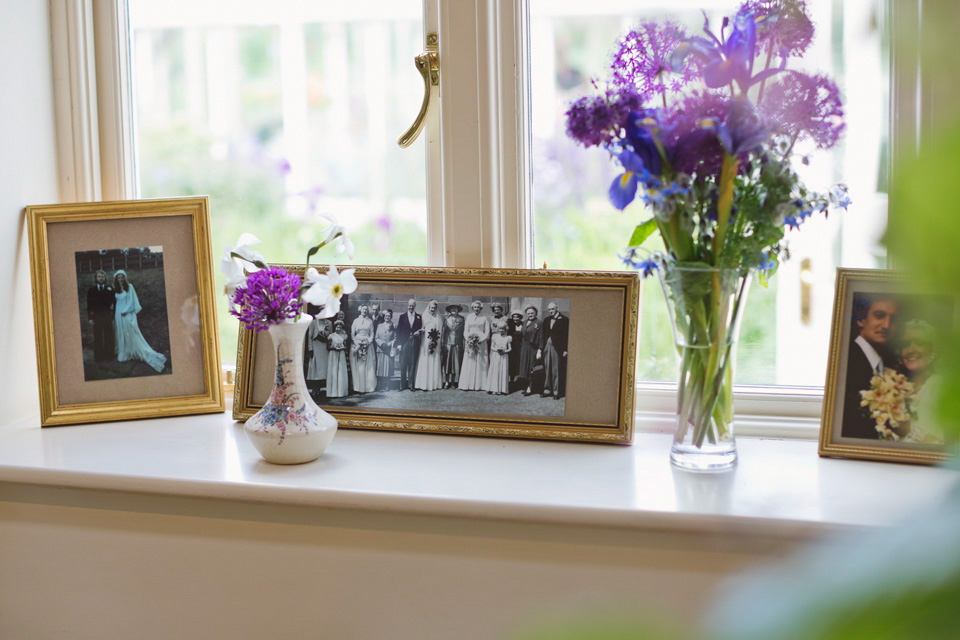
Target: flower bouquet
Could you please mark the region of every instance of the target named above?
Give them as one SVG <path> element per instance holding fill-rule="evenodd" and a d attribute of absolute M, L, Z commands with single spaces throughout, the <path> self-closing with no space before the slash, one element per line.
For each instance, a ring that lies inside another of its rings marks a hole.
<path fill-rule="evenodd" d="M 239 318 L 244 328 L 257 332 L 269 329 L 276 357 L 275 386 L 263 407 L 245 423 L 245 430 L 249 439 L 268 462 L 293 464 L 311 461 L 320 456 L 336 433 L 337 421 L 314 403 L 305 384 L 302 357 L 305 334 L 313 318 L 301 312 L 305 302 L 321 306 L 319 318 L 328 318 L 339 312 L 341 295 L 354 291 L 358 285 L 351 268 L 339 274 L 333 264 L 324 275 L 309 266 L 310 258 L 326 245 L 334 241 L 352 257 L 352 248 L 342 228 L 332 219 L 325 238 L 307 252 L 305 279 L 280 267 L 270 267 L 253 247 L 260 241 L 250 233 L 241 234 L 235 247 L 228 247 L 220 265 L 227 280 L 226 292 L 231 302 L 230 313 Z M 335 341 L 331 339 L 331 348 L 336 349 Z"/>
<path fill-rule="evenodd" d="M 639 198 L 643 206 L 639 220 L 620 258 L 645 276 L 658 273 L 668 304 L 679 357 L 677 429 L 671 458 L 676 465 L 701 469 L 722 468 L 735 463 L 732 390 L 735 343 L 751 274 L 756 273 L 762 285 L 787 255 L 785 237 L 812 215 L 849 204 L 845 187 L 840 184 L 823 193 L 808 190 L 793 168 L 796 144 L 808 140 L 821 149 L 832 148 L 845 128 L 840 92 L 832 79 L 787 68 L 791 58 L 802 57 L 815 34 L 804 0 L 752 0 L 743 3 L 733 17 L 724 18 L 718 32 L 712 31 L 704 12 L 703 35 L 691 35 L 675 22 L 646 22 L 625 34 L 617 44 L 606 83 L 593 82 L 599 93 L 576 100 L 567 111 L 567 134 L 584 146 L 604 148 L 621 170 L 608 189 L 609 201 L 620 211 Z M 648 252 L 640 246 L 655 233 L 662 239 L 663 251 Z"/>
<path fill-rule="evenodd" d="M 362 338 L 358 338 L 354 343 L 354 348 L 356 355 L 359 360 L 365 360 L 367 357 L 369 346 L 370 343 L 368 339 Z"/>
<path fill-rule="evenodd" d="M 466 346 L 470 353 L 475 355 L 479 353 L 480 341 L 480 337 L 476 334 L 469 334 L 466 339 Z"/>
<path fill-rule="evenodd" d="M 435 352 L 439 343 L 440 335 L 439 331 L 435 328 L 431 328 L 427 333 L 428 345 L 428 353 L 432 356 Z"/>
<path fill-rule="evenodd" d="M 911 410 L 915 394 L 914 386 L 905 375 L 887 367 L 882 374 L 871 377 L 870 389 L 861 391 L 861 406 L 866 407 L 874 420 L 880 439 L 898 441 L 901 437 L 901 433 L 909 428 L 912 415 Z"/>

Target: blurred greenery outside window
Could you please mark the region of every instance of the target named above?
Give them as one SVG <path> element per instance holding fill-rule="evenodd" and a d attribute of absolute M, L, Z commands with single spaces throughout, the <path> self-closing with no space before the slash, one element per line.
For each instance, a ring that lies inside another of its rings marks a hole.
<path fill-rule="evenodd" d="M 333 212 L 349 230 L 357 246 L 356 264 L 427 264 L 427 232 L 423 138 L 404 151 L 393 142 L 419 107 L 422 89 L 410 68 L 411 55 L 423 48 L 420 3 L 364 2 L 355 19 L 290 18 L 266 23 L 243 19 L 247 0 L 238 1 L 225 19 L 201 2 L 169 4 L 129 0 L 139 197 L 208 194 L 211 199 L 214 251 L 218 255 L 245 230 L 263 239 L 262 251 L 270 262 L 300 262 L 321 226 L 316 213 Z M 785 264 L 767 289 L 754 285 L 743 327 L 737 380 L 744 384 L 823 385 L 835 266 L 884 267 L 886 258 L 877 241 L 886 221 L 885 168 L 888 81 L 882 37 L 882 0 L 810 0 L 819 31 L 807 67 L 827 71 L 839 82 L 847 101 L 848 137 L 835 151 L 811 156 L 810 166 L 802 168 L 814 189 L 847 181 L 854 201 L 849 214 L 812 222 L 792 240 L 793 259 Z M 619 213 L 605 199 L 615 169 L 603 150 L 578 148 L 564 133 L 563 113 L 570 101 L 590 90 L 589 79 L 603 78 L 615 38 L 642 19 L 675 18 L 696 33 L 703 21 L 698 9 L 711 3 L 613 0 L 597 7 L 570 0 L 530 0 L 529 66 L 534 246 L 532 265 L 588 270 L 621 268 L 616 256 L 636 223 L 648 217 L 637 204 Z M 659 285 L 651 278 L 643 287 L 638 372 L 641 380 L 670 380 L 676 366 Z M 237 324 L 219 295 L 223 358 L 230 363 L 235 352 Z M 711 18 L 719 24 L 721 13 L 712 9 Z"/>

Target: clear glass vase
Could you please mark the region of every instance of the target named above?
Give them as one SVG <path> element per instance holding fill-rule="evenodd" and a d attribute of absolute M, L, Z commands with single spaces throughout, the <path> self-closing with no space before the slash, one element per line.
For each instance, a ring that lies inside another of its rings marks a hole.
<path fill-rule="evenodd" d="M 681 266 L 662 264 L 658 273 L 668 307 L 678 359 L 676 426 L 670 461 L 677 467 L 699 471 L 716 471 L 729 468 L 736 464 L 737 454 L 734 432 L 733 382 L 740 321 L 749 289 L 750 273 L 731 269 Z"/>

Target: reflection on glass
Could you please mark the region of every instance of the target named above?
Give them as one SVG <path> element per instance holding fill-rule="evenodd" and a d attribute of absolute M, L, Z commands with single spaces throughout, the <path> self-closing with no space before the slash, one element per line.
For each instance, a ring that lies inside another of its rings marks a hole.
<path fill-rule="evenodd" d="M 885 227 L 887 207 L 885 189 L 888 79 L 881 34 L 882 2 L 875 0 L 809 0 L 809 5 L 818 33 L 803 62 L 807 71 L 825 70 L 839 83 L 844 95 L 848 129 L 840 145 L 826 153 L 810 148 L 796 150 L 809 156 L 809 164 L 797 167 L 805 183 L 818 190 L 840 181 L 848 184 L 853 204 L 845 215 L 810 221 L 808 229 L 791 237 L 791 259 L 783 264 L 767 289 L 754 285 L 743 321 L 736 379 L 741 384 L 823 386 L 833 299 L 834 272 L 837 266 L 876 268 L 885 266 L 885 253 L 878 241 Z M 704 20 L 699 8 L 708 6 L 711 23 L 718 26 L 724 14 L 734 14 L 740 4 L 734 0 L 721 3 L 687 0 L 610 1 L 598 6 L 571 0 L 530 0 L 530 52 L 535 264 L 547 263 L 551 268 L 622 269 L 616 257 L 636 225 L 650 216 L 638 202 L 619 213 L 605 198 L 616 169 L 603 149 L 583 149 L 566 136 L 564 114 L 571 101 L 592 91 L 591 79 L 602 81 L 607 76 L 611 50 L 620 34 L 644 19 L 671 18 L 687 26 L 689 32 L 698 34 Z M 640 380 L 671 380 L 675 375 L 675 358 L 662 293 L 652 281 L 643 290 L 641 329 L 638 355 Z"/>
<path fill-rule="evenodd" d="M 408 0 L 369 0 L 332 11 L 322 3 L 267 3 L 236 0 L 227 7 L 213 0 L 129 0 L 137 171 L 140 198 L 209 194 L 215 253 L 234 243 L 241 232 L 249 231 L 261 238 L 269 262 L 301 262 L 323 225 L 316 213 L 333 213 L 351 234 L 357 248 L 357 261 L 366 264 L 425 264 L 427 259 L 424 142 L 402 151 L 394 142 L 418 110 L 423 90 L 411 58 L 422 49 L 421 3 Z M 221 296 L 219 312 L 224 361 L 233 360 L 238 326 Z"/>

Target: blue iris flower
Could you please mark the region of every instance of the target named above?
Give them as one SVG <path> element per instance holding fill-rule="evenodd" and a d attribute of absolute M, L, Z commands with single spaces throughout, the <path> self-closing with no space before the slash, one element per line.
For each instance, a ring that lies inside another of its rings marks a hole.
<path fill-rule="evenodd" d="M 704 31 L 710 39 L 697 36 L 685 39 L 671 55 L 670 63 L 674 71 L 682 70 L 687 56 L 694 55 L 703 63 L 703 77 L 706 85 L 711 88 L 719 88 L 736 82 L 742 93 L 746 94 L 750 87 L 782 71 L 785 67 L 786 57 L 782 55 L 780 68 L 767 69 L 753 76 L 753 66 L 756 53 L 756 38 L 757 24 L 767 18 L 756 18 L 752 11 L 741 11 L 734 17 L 732 33 L 725 41 L 719 38 L 709 29 L 709 22 L 704 11 Z M 725 18 L 724 29 L 729 22 Z"/>
<path fill-rule="evenodd" d="M 742 98 L 735 98 L 728 103 L 726 115 L 722 123 L 716 118 L 702 118 L 699 124 L 702 128 L 715 132 L 727 154 L 735 156 L 756 148 L 763 144 L 776 129 L 761 118 L 749 100 Z"/>

